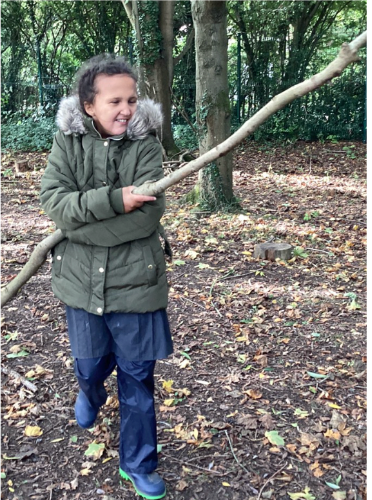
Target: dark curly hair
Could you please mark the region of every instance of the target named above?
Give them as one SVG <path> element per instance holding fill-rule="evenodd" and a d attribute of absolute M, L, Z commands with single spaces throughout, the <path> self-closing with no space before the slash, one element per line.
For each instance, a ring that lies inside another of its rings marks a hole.
<path fill-rule="evenodd" d="M 78 95 L 80 105 L 82 112 L 88 116 L 85 110 L 84 103 L 93 104 L 97 91 L 95 87 L 95 80 L 97 76 L 101 74 L 108 75 L 129 75 L 135 82 L 139 81 L 137 75 L 125 58 L 121 56 L 116 56 L 112 54 L 108 54 L 104 53 L 93 57 L 86 61 L 78 71 L 75 77 L 74 92 Z"/>

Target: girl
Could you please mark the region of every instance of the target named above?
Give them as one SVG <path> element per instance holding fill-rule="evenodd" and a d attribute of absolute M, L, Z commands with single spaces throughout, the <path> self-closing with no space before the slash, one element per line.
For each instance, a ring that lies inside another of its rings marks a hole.
<path fill-rule="evenodd" d="M 165 209 L 165 198 L 162 193 L 158 198 L 132 194 L 133 188 L 149 180 L 157 180 L 163 176 L 162 161 L 162 147 L 155 134 L 162 121 L 160 106 L 149 100 L 138 101 L 135 73 L 123 58 L 103 54 L 89 60 L 76 75 L 76 94 L 61 101 L 56 123 L 59 127 L 41 184 L 41 201 L 44 209 L 66 238 L 53 249 L 52 287 L 55 294 L 66 306 L 67 323 L 75 370 L 80 389 L 75 406 L 76 421 L 83 428 L 91 427 L 107 397 L 104 382 L 116 366 L 120 412 L 120 475 L 133 483 L 138 494 L 148 499 L 159 499 L 166 495 L 164 482 L 156 472 L 157 456 L 156 418 L 154 408 L 154 375 L 155 360 L 167 357 L 173 349 L 166 311 L 168 296 L 164 254 L 158 235 L 163 233 L 159 222 Z"/>

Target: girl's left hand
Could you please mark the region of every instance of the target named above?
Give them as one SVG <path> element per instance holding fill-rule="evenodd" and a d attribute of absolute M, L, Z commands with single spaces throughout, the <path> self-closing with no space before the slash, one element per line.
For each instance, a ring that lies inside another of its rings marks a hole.
<path fill-rule="evenodd" d="M 122 194 L 124 209 L 125 213 L 128 213 L 142 206 L 146 202 L 152 201 L 156 201 L 156 197 L 150 196 L 141 195 L 133 194 L 132 192 L 135 187 L 134 185 L 122 188 Z"/>

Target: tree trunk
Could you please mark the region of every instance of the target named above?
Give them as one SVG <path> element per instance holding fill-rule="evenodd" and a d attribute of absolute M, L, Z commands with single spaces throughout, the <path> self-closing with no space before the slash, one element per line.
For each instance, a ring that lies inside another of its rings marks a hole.
<path fill-rule="evenodd" d="M 217 159 L 225 155 L 244 140 L 247 136 L 251 134 L 271 116 L 291 102 L 315 90 L 339 75 L 349 64 L 359 61 L 358 50 L 367 44 L 367 33 L 365 32 L 349 44 L 344 43 L 336 59 L 329 64 L 324 70 L 309 79 L 290 88 L 275 97 L 236 131 L 233 135 L 197 159 L 189 163 L 173 173 L 159 181 L 146 183 L 134 190 L 135 193 L 155 196 L 186 177 L 206 166 Z M 17 277 L 12 280 L 1 292 L 1 306 L 5 305 L 30 278 L 35 273 L 45 260 L 48 253 L 54 246 L 64 238 L 61 231 L 57 230 L 54 234 L 46 238 L 39 243 L 27 263 Z"/>
<path fill-rule="evenodd" d="M 162 105 L 164 120 L 161 135 L 161 141 L 166 152 L 171 156 L 176 155 L 179 151 L 174 141 L 171 123 L 171 88 L 173 77 L 173 43 L 174 39 L 173 30 L 174 1 L 165 1 L 147 2 L 151 5 L 133 0 L 129 2 L 122 1 L 128 16 L 135 31 L 140 58 L 140 82 L 139 82 L 141 97 L 147 96 L 154 99 Z M 148 21 L 141 29 L 139 20 L 139 16 L 145 14 Z M 151 44 L 147 41 L 151 37 Z M 144 29 L 149 30 L 145 34 Z M 144 38 L 146 35 L 146 44 Z"/>
<path fill-rule="evenodd" d="M 200 156 L 226 139 L 230 134 L 230 108 L 227 71 L 227 13 L 226 2 L 206 0 L 207 1 L 192 0 L 192 14 L 195 31 L 196 71 L 196 112 L 198 128 Z M 232 170 L 232 155 L 228 154 L 218 159 L 204 171 L 200 171 L 197 190 L 200 201 L 215 210 L 232 203 L 233 199 Z"/>

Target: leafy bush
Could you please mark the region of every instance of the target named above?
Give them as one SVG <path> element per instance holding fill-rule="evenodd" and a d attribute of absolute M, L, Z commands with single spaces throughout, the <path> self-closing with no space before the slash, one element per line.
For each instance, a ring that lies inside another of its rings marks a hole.
<path fill-rule="evenodd" d="M 2 125 L 1 146 L 3 151 L 9 150 L 14 151 L 41 151 L 51 149 L 54 135 L 56 131 L 55 119 L 50 117 L 38 121 L 28 118 L 21 122 L 9 122 Z"/>
<path fill-rule="evenodd" d="M 52 147 L 53 137 L 57 129 L 55 122 L 54 109 L 49 106 L 42 108 L 29 108 L 7 116 L 3 122 L 2 126 L 1 145 L 3 151 L 9 150 L 14 151 L 37 151 L 48 150 Z"/>
<path fill-rule="evenodd" d="M 189 125 L 175 125 L 173 128 L 174 139 L 177 146 L 182 150 L 190 150 L 194 149 L 198 147 L 198 140 L 195 133 Z"/>

